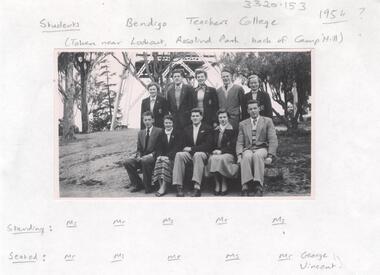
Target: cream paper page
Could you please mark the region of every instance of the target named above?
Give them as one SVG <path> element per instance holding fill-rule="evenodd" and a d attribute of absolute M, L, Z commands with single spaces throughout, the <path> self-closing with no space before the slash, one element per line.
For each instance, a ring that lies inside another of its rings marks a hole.
<path fill-rule="evenodd" d="M 2 0 L 1 5 L 1 90 L 0 180 L 1 208 L 1 274 L 379 274 L 380 223 L 379 182 L 378 176 L 380 135 L 378 103 L 380 99 L 378 85 L 380 52 L 379 1 L 234 1 L 230 0 L 156 1 L 12 1 Z M 311 51 L 312 107 L 311 193 L 306 196 L 292 196 L 252 198 L 229 197 L 224 199 L 209 197 L 179 199 L 173 196 L 158 199 L 154 196 L 139 198 L 128 197 L 110 198 L 99 197 L 65 198 L 59 196 L 58 145 L 58 120 L 62 107 L 57 87 L 57 52 L 75 51 L 113 52 L 132 51 L 202 51 L 206 52 L 231 51 Z"/>

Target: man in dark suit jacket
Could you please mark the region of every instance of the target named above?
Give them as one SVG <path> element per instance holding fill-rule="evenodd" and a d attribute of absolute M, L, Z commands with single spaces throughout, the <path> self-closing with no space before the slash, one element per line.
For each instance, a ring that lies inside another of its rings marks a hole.
<path fill-rule="evenodd" d="M 216 127 L 218 123 L 217 115 L 216 114 L 219 109 L 218 95 L 215 88 L 207 86 L 205 82 L 206 82 L 207 78 L 207 72 L 198 68 L 195 72 L 195 76 L 198 82 L 198 86 L 195 90 L 193 100 L 194 104 L 194 108 L 201 108 L 203 111 L 203 122 L 213 127 Z"/>
<path fill-rule="evenodd" d="M 241 170 L 242 196 L 250 196 L 249 192 L 252 190 L 255 195 L 262 196 L 264 176 L 264 165 L 272 162 L 272 158 L 275 156 L 278 144 L 276 132 L 272 119 L 259 115 L 259 109 L 258 102 L 254 100 L 248 101 L 248 112 L 251 117 L 239 123 L 239 132 L 236 147 L 236 153 L 238 158 L 238 162 L 241 166 Z"/>
<path fill-rule="evenodd" d="M 154 121 L 153 116 L 151 112 L 148 111 L 143 114 L 143 119 L 146 129 L 139 131 L 138 136 L 137 146 L 137 150 L 136 154 L 132 157 L 130 157 L 125 161 L 124 166 L 128 173 L 131 183 L 134 187 L 130 192 L 137 192 L 144 188 L 145 188 L 145 193 L 149 193 L 152 192 L 152 173 L 154 168 L 155 160 L 157 156 L 157 153 L 160 149 L 160 137 L 162 134 L 162 129 L 153 126 Z M 143 174 L 143 178 L 142 182 L 137 172 L 140 167 Z"/>
<path fill-rule="evenodd" d="M 190 115 L 191 110 L 193 107 L 193 95 L 194 91 L 193 87 L 189 85 L 183 84 L 183 74 L 181 70 L 174 70 L 172 74 L 174 85 L 170 85 L 167 91 L 167 99 L 168 103 L 169 111 L 172 115 L 174 120 L 174 127 L 178 130 L 183 130 L 187 125 L 191 124 Z"/>
<path fill-rule="evenodd" d="M 184 197 L 183 188 L 183 182 L 185 174 L 185 168 L 188 163 L 193 163 L 193 170 L 192 181 L 194 184 L 194 192 L 192 196 L 197 197 L 201 196 L 200 189 L 205 167 L 207 163 L 208 154 L 212 149 L 212 131 L 211 127 L 202 122 L 202 111 L 195 107 L 191 112 L 191 118 L 192 124 L 184 129 L 183 137 L 184 139 L 184 147 L 182 151 L 177 153 L 174 160 L 173 177 L 173 185 L 177 185 L 177 197 Z"/>
<path fill-rule="evenodd" d="M 150 94 L 150 96 L 144 99 L 143 100 L 141 106 L 141 129 L 145 129 L 145 126 L 143 122 L 143 118 L 142 114 L 147 111 L 149 111 L 153 113 L 154 121 L 154 126 L 161 128 L 163 128 L 163 117 L 168 114 L 168 105 L 166 100 L 163 96 L 159 95 L 158 94 L 159 89 L 159 85 L 153 82 L 149 84 L 147 88 Z"/>
<path fill-rule="evenodd" d="M 250 117 L 250 116 L 247 110 L 248 110 L 248 102 L 251 100 L 255 100 L 257 101 L 259 105 L 260 115 L 263 116 L 267 117 L 272 118 L 272 107 L 271 100 L 269 94 L 260 90 L 261 81 L 257 75 L 252 75 L 248 77 L 248 87 L 252 89 L 251 90 L 250 92 L 245 94 L 244 97 L 244 103 L 242 107 L 243 117 L 243 119 L 246 119 Z"/>

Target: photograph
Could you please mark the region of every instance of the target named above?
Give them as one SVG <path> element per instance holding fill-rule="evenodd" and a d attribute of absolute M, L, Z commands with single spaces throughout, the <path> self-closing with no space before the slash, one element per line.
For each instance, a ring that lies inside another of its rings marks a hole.
<path fill-rule="evenodd" d="M 54 124 L 56 131 L 56 192 L 58 198 L 147 198 L 155 200 L 159 197 L 180 199 L 184 197 L 234 198 L 277 197 L 289 198 L 300 197 L 312 197 L 314 188 L 312 182 L 312 50 L 306 49 L 256 50 L 213 49 L 159 50 L 122 50 L 102 49 L 80 50 L 56 49 L 54 56 L 57 70 L 55 75 L 56 79 Z"/>

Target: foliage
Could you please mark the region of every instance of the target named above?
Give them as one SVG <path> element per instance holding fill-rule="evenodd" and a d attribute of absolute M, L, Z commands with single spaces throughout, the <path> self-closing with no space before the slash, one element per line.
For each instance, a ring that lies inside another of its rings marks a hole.
<path fill-rule="evenodd" d="M 88 99 L 90 119 L 90 126 L 92 131 L 98 131 L 109 130 L 111 125 L 112 117 L 114 112 L 116 95 L 116 91 L 114 90 L 117 85 L 114 81 L 115 81 L 116 72 L 110 72 L 109 67 L 109 62 L 106 58 L 100 62 L 94 67 L 93 72 L 89 78 L 88 95 Z M 122 116 L 120 108 L 118 108 L 116 120 L 116 126 L 120 125 Z"/>
<path fill-rule="evenodd" d="M 267 92 L 267 86 L 271 87 L 272 95 L 272 99 L 280 105 L 284 111 L 284 118 L 281 120 L 287 125 L 296 128 L 298 119 L 302 120 L 302 115 L 305 109 L 309 107 L 307 101 L 311 93 L 311 59 L 310 52 L 261 52 L 253 53 L 240 52 L 236 53 L 224 53 L 220 59 L 220 62 L 233 71 L 235 76 L 241 76 L 246 77 L 252 74 L 258 75 L 262 81 L 261 89 Z M 294 83 L 297 85 L 298 99 L 297 114 L 290 113 L 288 109 L 288 103 L 293 101 L 293 96 L 291 91 Z M 273 110 L 278 117 L 280 115 Z"/>

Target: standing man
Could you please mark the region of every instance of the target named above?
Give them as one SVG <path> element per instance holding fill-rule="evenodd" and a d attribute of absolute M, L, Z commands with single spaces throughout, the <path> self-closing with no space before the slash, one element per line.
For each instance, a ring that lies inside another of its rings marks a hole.
<path fill-rule="evenodd" d="M 174 85 L 170 86 L 167 92 L 167 96 L 169 111 L 172 114 L 174 122 L 174 128 L 180 131 L 184 129 L 188 125 L 191 123 L 190 118 L 190 114 L 193 104 L 193 96 L 194 90 L 192 86 L 183 83 L 183 72 L 180 70 L 174 70 L 172 74 Z"/>
<path fill-rule="evenodd" d="M 217 112 L 219 110 L 219 106 L 217 93 L 215 88 L 206 85 L 207 76 L 207 72 L 203 70 L 199 69 L 195 71 L 195 76 L 198 82 L 198 86 L 195 90 L 193 101 L 194 103 L 194 108 L 200 108 L 203 112 L 203 121 L 210 126 L 215 127 L 218 125 Z"/>
<path fill-rule="evenodd" d="M 261 196 L 263 192 L 264 172 L 265 164 L 270 164 L 276 153 L 278 143 L 275 129 L 273 124 L 272 119 L 259 115 L 259 105 L 257 101 L 252 100 L 247 103 L 249 116 L 251 117 L 239 123 L 239 132 L 236 147 L 238 162 L 241 166 L 241 181 L 242 187 L 241 196 L 249 196 L 251 190 L 254 195 Z"/>
<path fill-rule="evenodd" d="M 243 119 L 246 119 L 250 117 L 249 113 L 248 112 L 247 105 L 250 100 L 255 100 L 258 102 L 259 106 L 259 115 L 267 117 L 272 118 L 272 108 L 271 101 L 270 97 L 268 93 L 264 92 L 260 89 L 261 85 L 261 81 L 259 77 L 256 75 L 252 75 L 248 77 L 248 87 L 251 89 L 250 92 L 244 95 L 244 105 L 242 109 L 243 113 Z"/>
<path fill-rule="evenodd" d="M 168 114 L 168 104 L 165 98 L 162 96 L 158 94 L 159 88 L 160 88 L 158 84 L 154 82 L 151 82 L 147 87 L 150 96 L 144 99 L 143 100 L 141 106 L 141 129 L 145 129 L 145 126 L 143 120 L 143 113 L 147 111 L 149 111 L 153 114 L 154 120 L 154 126 L 161 128 L 164 128 L 163 121 L 164 116 Z"/>
<path fill-rule="evenodd" d="M 162 129 L 153 126 L 154 120 L 153 115 L 150 111 L 146 111 L 143 115 L 143 121 L 146 129 L 138 131 L 137 151 L 134 157 L 129 157 L 125 162 L 124 166 L 126 169 L 130 179 L 133 188 L 130 192 L 137 192 L 145 188 L 145 193 L 152 193 L 152 174 L 154 167 L 157 153 L 161 146 L 159 137 L 162 133 Z M 141 181 L 137 171 L 140 167 L 143 174 L 143 180 Z"/>
<path fill-rule="evenodd" d="M 223 83 L 222 87 L 218 88 L 217 93 L 218 95 L 219 107 L 227 110 L 230 115 L 230 124 L 235 128 L 233 129 L 238 129 L 239 122 L 241 119 L 241 109 L 244 102 L 244 89 L 239 85 L 232 83 L 232 72 L 226 69 L 222 69 L 221 75 Z"/>
<path fill-rule="evenodd" d="M 183 188 L 183 183 L 185 175 L 185 169 L 187 164 L 193 163 L 193 170 L 192 181 L 194 185 L 194 191 L 192 195 L 193 197 L 197 197 L 201 196 L 201 184 L 204 173 L 205 166 L 207 165 L 207 157 L 212 148 L 212 131 L 211 127 L 202 122 L 203 117 L 201 109 L 195 108 L 191 110 L 191 117 L 192 125 L 185 128 L 183 137 L 184 139 L 184 147 L 182 151 L 177 153 L 174 160 L 173 177 L 173 185 L 177 185 L 177 197 L 184 197 Z"/>

